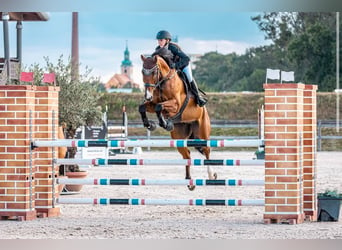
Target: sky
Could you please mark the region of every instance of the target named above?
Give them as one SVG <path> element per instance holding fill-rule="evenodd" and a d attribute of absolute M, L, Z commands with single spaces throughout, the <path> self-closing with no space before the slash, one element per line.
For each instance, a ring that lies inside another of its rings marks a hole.
<path fill-rule="evenodd" d="M 120 66 L 124 56 L 124 51 L 127 45 L 130 52 L 130 57 L 134 67 L 133 80 L 141 84 L 141 54 L 151 54 L 157 45 L 155 37 L 158 30 L 168 30 L 173 36 L 178 38 L 178 43 L 186 54 L 203 54 L 214 51 L 224 54 L 232 53 L 243 54 L 249 48 L 271 43 L 264 39 L 264 33 L 259 30 L 256 23 L 250 18 L 263 12 L 231 12 L 219 11 L 203 12 L 191 11 L 187 12 L 143 11 L 134 11 L 130 12 L 120 11 L 79 11 L 79 60 L 82 72 L 85 66 L 93 70 L 91 75 L 99 77 L 104 84 L 116 73 L 120 73 Z M 71 54 L 71 40 L 72 12 L 48 12 L 49 20 L 45 22 L 23 22 L 23 47 L 22 51 L 23 65 L 28 66 L 36 62 L 45 67 L 44 57 L 48 57 L 53 64 L 62 55 L 66 60 Z M 16 57 L 16 22 L 10 22 L 10 57 Z M 3 41 L 2 27 L 0 27 L 0 41 Z M 1 48 L 0 57 L 3 57 L 4 52 Z"/>

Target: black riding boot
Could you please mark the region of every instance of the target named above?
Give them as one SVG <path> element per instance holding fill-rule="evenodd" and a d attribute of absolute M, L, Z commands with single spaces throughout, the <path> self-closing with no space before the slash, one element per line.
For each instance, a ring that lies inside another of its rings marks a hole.
<path fill-rule="evenodd" d="M 191 83 L 190 81 L 190 87 L 195 97 L 196 103 L 201 107 L 202 107 L 207 103 L 207 99 L 206 99 L 200 95 L 197 85 L 194 79 Z"/>

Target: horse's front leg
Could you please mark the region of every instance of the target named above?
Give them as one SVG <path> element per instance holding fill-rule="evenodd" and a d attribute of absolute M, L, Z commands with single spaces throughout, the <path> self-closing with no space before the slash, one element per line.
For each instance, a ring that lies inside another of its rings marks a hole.
<path fill-rule="evenodd" d="M 170 120 L 165 120 L 165 119 L 162 113 L 163 109 L 163 105 L 160 103 L 155 106 L 155 110 L 159 123 L 160 127 L 161 127 L 168 131 L 172 131 L 174 128 L 173 122 Z"/>
<path fill-rule="evenodd" d="M 154 121 L 150 120 L 149 121 L 146 113 L 147 109 L 147 108 L 151 108 L 153 106 L 152 103 L 148 102 L 145 103 L 140 105 L 139 106 L 139 112 L 141 116 L 143 122 L 144 128 L 145 126 L 148 130 L 153 131 L 156 129 L 156 125 Z"/>
<path fill-rule="evenodd" d="M 155 109 L 159 122 L 159 124 L 160 126 L 168 131 L 172 131 L 174 129 L 174 125 L 172 121 L 169 119 L 166 120 L 163 115 L 162 111 L 166 111 L 170 117 L 172 117 L 177 114 L 178 110 L 179 104 L 176 100 L 177 99 L 169 99 L 169 100 L 156 104 Z"/>

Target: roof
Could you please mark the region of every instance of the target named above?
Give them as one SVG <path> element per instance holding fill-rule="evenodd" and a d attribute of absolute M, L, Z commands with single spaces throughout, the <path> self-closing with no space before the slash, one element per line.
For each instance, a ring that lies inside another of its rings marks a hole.
<path fill-rule="evenodd" d="M 8 12 L 10 17 L 9 21 L 48 21 L 49 19 L 49 14 L 46 12 Z M 2 21 L 2 13 L 4 12 L 0 12 L 0 21 Z"/>
<path fill-rule="evenodd" d="M 122 66 L 132 66 L 132 62 L 130 60 L 126 60 L 126 59 L 122 61 Z"/>
<path fill-rule="evenodd" d="M 106 88 L 113 88 L 111 87 L 117 88 L 121 88 L 129 82 L 130 82 L 130 80 L 127 75 L 121 74 L 114 74 L 109 81 L 105 84 Z"/>

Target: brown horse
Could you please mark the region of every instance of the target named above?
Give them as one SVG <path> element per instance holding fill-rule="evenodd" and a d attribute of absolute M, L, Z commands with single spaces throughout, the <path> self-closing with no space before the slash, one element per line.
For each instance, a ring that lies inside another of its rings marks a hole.
<path fill-rule="evenodd" d="M 143 76 L 143 81 L 145 85 L 144 103 L 139 106 L 139 110 L 144 126 L 151 131 L 156 129 L 155 123 L 147 118 L 146 112 L 152 113 L 156 113 L 160 126 L 170 132 L 171 139 L 209 139 L 211 130 L 210 119 L 206 107 L 199 107 L 195 102 L 193 97 L 190 93 L 175 69 L 171 69 L 163 58 L 157 55 L 152 57 L 145 57 L 141 55 L 143 66 L 142 72 Z M 190 152 L 188 148 L 184 147 L 178 147 L 177 149 L 184 159 L 190 159 Z M 210 156 L 210 147 L 196 147 L 196 149 L 208 159 Z M 213 172 L 210 166 L 208 166 L 208 175 L 209 179 L 216 179 L 216 173 Z M 190 170 L 190 166 L 187 164 L 185 179 L 191 179 Z M 189 187 L 190 191 L 194 189 L 194 186 Z"/>

